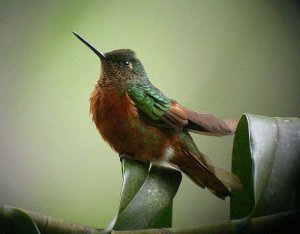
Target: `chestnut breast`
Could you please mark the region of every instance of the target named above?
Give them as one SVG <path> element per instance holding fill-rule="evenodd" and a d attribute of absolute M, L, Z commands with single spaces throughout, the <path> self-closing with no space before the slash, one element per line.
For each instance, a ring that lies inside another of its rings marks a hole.
<path fill-rule="evenodd" d="M 152 159 L 158 159 L 166 149 L 169 144 L 173 134 L 172 131 L 161 129 L 144 121 L 140 116 L 132 100 L 128 96 L 126 92 L 120 95 L 115 89 L 102 88 L 98 86 L 96 86 L 91 95 L 90 102 L 90 111 L 92 115 L 92 118 L 104 140 L 108 142 L 111 147 L 118 153 L 126 153 L 140 160 L 150 161 Z"/>

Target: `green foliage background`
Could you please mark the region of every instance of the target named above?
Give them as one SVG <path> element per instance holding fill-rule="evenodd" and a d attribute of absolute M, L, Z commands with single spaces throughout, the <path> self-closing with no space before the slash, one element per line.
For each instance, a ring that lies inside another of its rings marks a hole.
<path fill-rule="evenodd" d="M 103 52 L 121 48 L 130 48 L 135 50 L 144 64 L 150 78 L 165 94 L 194 109 L 210 112 L 222 117 L 240 117 L 244 112 L 273 116 L 299 116 L 300 84 L 300 29 L 299 4 L 293 1 L 283 3 L 276 1 L 262 3 L 257 1 L 242 2 L 238 1 L 55 1 L 0 1 L 0 197 L 0 203 L 24 208 L 67 220 L 94 226 L 106 226 L 117 211 L 122 178 L 120 164 L 117 156 L 100 138 L 88 115 L 89 109 L 88 99 L 99 73 L 99 62 L 96 56 L 71 34 L 72 30 L 77 31 Z M 197 188 L 191 181 L 184 177 L 173 206 L 175 227 L 223 221 L 229 219 L 229 201 L 224 202 L 214 197 L 207 191 Z M 215 165 L 230 170 L 232 137 L 216 138 L 198 136 L 194 137 L 200 149 L 209 156 Z"/>

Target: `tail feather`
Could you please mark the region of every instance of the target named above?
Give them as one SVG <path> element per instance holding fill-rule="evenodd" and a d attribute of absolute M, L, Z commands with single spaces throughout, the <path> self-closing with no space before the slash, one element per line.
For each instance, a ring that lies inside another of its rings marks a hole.
<path fill-rule="evenodd" d="M 200 161 L 197 157 L 190 152 L 184 152 L 184 154 L 174 156 L 171 160 L 171 163 L 176 165 L 183 172 L 194 182 L 199 186 L 203 188 L 205 188 L 206 187 L 218 197 L 224 200 L 226 196 L 230 196 L 231 194 L 229 190 L 227 188 L 216 176 L 213 172 L 205 163 Z"/>
<path fill-rule="evenodd" d="M 199 186 L 203 188 L 207 187 L 213 194 L 222 199 L 224 199 L 228 196 L 231 196 L 231 193 L 228 188 L 239 189 L 242 187 L 240 181 L 236 176 L 231 173 L 221 169 L 212 167 L 206 163 L 204 156 L 201 161 L 199 157 L 195 155 L 189 151 L 184 151 L 184 154 L 174 156 L 171 160 L 171 163 L 174 164 L 182 170 L 189 178 Z"/>
<path fill-rule="evenodd" d="M 242 184 L 238 178 L 237 176 L 232 173 L 222 169 L 210 166 L 213 170 L 216 176 L 227 188 L 240 190 L 241 189 L 243 188 Z"/>

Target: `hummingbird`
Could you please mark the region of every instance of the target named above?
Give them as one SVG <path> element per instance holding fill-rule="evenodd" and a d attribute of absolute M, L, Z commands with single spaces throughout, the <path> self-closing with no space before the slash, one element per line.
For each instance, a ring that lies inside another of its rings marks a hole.
<path fill-rule="evenodd" d="M 230 172 L 212 166 L 208 158 L 199 151 L 189 132 L 194 132 L 205 135 L 218 136 L 230 135 L 235 132 L 237 121 L 233 119 L 223 120 L 208 113 L 196 112 L 182 105 L 174 99 L 169 98 L 151 83 L 142 63 L 137 57 L 135 52 L 130 49 L 120 49 L 105 53 L 98 50 L 77 33 L 72 33 L 87 46 L 101 59 L 101 71 L 100 76 L 90 97 L 90 113 L 95 124 L 102 137 L 121 158 L 127 158 L 159 165 L 169 165 L 183 172 L 195 183 L 202 188 L 206 188 L 219 198 L 224 199 L 231 194 L 230 189 L 241 189 L 242 185 L 238 178 Z"/>

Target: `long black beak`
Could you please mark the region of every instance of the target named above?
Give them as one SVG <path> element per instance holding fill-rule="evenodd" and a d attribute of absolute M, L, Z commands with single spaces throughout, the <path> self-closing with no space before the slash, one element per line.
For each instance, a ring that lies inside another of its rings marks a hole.
<path fill-rule="evenodd" d="M 73 31 L 73 34 L 81 41 L 91 49 L 100 59 L 106 59 L 106 58 L 104 54 L 105 53 L 103 53 L 99 51 L 94 47 L 87 41 L 78 34 L 77 33 Z"/>

